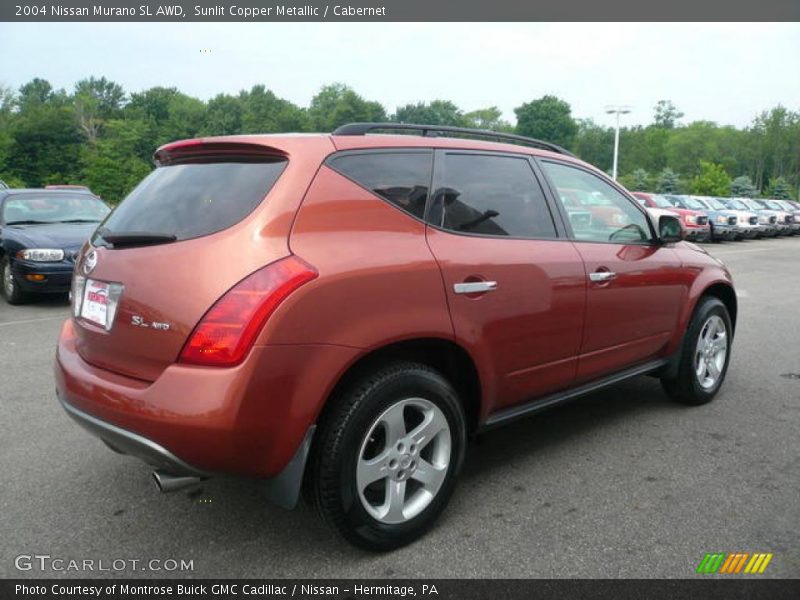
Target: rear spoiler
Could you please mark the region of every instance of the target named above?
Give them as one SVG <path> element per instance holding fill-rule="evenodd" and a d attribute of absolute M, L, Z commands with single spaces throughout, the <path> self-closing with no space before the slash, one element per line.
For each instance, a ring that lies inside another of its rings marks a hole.
<path fill-rule="evenodd" d="M 153 158 L 156 166 L 163 166 L 175 164 L 206 162 L 217 162 L 221 160 L 240 160 L 252 162 L 270 161 L 287 159 L 288 155 L 279 149 L 261 144 L 241 142 L 225 142 L 200 138 L 173 142 L 162 146 L 154 153 Z"/>

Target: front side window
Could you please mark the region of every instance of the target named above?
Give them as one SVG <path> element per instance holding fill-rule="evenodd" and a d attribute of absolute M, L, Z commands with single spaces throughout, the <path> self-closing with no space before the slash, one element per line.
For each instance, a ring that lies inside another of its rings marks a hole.
<path fill-rule="evenodd" d="M 434 195 L 433 206 L 428 220 L 436 226 L 458 233 L 521 238 L 557 238 L 555 226 L 543 192 L 527 159 L 507 156 L 447 153 L 442 162 L 440 184 Z"/>
<path fill-rule="evenodd" d="M 405 211 L 420 219 L 424 218 L 425 207 L 431 178 L 432 162 L 432 152 L 377 152 L 335 156 L 328 164 L 335 170 Z"/>
<path fill-rule="evenodd" d="M 576 211 L 589 212 L 590 218 L 587 223 L 580 228 L 572 227 L 576 239 L 580 241 L 626 243 L 651 242 L 652 236 L 650 226 L 646 215 L 640 210 L 625 196 L 611 185 L 596 175 L 577 167 L 543 160 L 541 165 L 556 189 L 556 195 L 573 224 L 572 213 Z"/>

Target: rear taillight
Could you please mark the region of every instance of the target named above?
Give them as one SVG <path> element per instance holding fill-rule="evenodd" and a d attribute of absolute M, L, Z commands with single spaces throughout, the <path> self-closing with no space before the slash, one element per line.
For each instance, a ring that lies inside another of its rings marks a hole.
<path fill-rule="evenodd" d="M 269 317 L 290 294 L 304 284 L 319 276 L 314 268 L 296 256 L 289 256 L 260 269 L 242 280 L 217 301 L 196 326 L 181 352 L 178 362 L 209 366 L 232 366 L 242 361 Z"/>

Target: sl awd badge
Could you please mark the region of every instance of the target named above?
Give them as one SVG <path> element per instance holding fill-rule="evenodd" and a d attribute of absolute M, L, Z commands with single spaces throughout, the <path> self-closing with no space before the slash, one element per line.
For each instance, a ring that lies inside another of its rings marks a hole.
<path fill-rule="evenodd" d="M 170 324 L 165 322 L 156 322 L 158 321 L 147 322 L 142 316 L 138 315 L 131 315 L 131 324 L 138 327 L 146 328 L 150 328 L 163 331 L 166 331 L 170 329 Z"/>

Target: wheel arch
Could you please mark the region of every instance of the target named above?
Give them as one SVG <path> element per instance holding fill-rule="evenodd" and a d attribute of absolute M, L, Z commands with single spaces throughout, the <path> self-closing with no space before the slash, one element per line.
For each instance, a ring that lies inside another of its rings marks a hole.
<path fill-rule="evenodd" d="M 669 364 L 658 375 L 667 378 L 674 376 L 680 363 L 685 335 L 688 327 L 700 301 L 704 298 L 711 297 L 719 299 L 727 308 L 731 321 L 732 328 L 731 339 L 734 335 L 738 310 L 738 302 L 735 290 L 730 280 L 714 280 L 696 288 L 690 294 L 686 307 L 685 312 L 681 317 L 680 324 L 666 354 L 670 357 Z"/>
<path fill-rule="evenodd" d="M 469 433 L 475 432 L 478 428 L 481 412 L 482 399 L 481 382 L 477 366 L 471 355 L 461 346 L 452 340 L 433 337 L 425 337 L 402 340 L 390 343 L 371 349 L 360 356 L 347 367 L 332 388 L 325 401 L 317 418 L 317 423 L 322 422 L 336 398 L 361 377 L 373 370 L 391 362 L 406 361 L 421 363 L 438 371 L 454 386 L 458 393 L 464 409 Z"/>
<path fill-rule="evenodd" d="M 698 297 L 692 308 L 693 313 L 699 301 L 704 297 L 710 296 L 718 298 L 726 306 L 731 320 L 731 324 L 733 329 L 732 333 L 735 332 L 738 309 L 738 299 L 734 288 L 728 283 L 717 282 L 706 287 Z"/>

